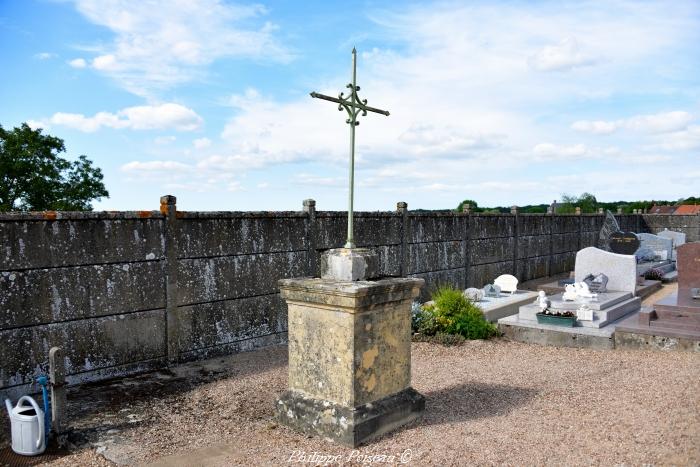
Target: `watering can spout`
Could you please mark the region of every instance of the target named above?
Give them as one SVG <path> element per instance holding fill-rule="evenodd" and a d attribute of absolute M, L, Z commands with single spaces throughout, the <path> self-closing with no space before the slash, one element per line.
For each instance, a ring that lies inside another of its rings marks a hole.
<path fill-rule="evenodd" d="M 12 410 L 13 408 L 10 400 L 9 399 L 5 399 L 5 402 L 6 408 L 8 412 L 8 417 L 12 418 Z"/>

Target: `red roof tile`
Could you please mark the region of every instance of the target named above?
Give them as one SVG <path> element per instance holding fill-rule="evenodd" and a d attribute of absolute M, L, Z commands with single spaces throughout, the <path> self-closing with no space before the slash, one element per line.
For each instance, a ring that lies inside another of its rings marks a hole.
<path fill-rule="evenodd" d="M 670 206 L 664 205 L 660 206 L 654 205 L 654 206 L 650 208 L 648 212 L 652 214 L 673 214 L 677 207 L 678 206 Z"/>
<path fill-rule="evenodd" d="M 674 213 L 674 214 L 679 215 L 688 215 L 699 214 L 700 212 L 700 205 L 692 205 L 688 204 L 686 205 L 682 205 L 677 208 Z"/>

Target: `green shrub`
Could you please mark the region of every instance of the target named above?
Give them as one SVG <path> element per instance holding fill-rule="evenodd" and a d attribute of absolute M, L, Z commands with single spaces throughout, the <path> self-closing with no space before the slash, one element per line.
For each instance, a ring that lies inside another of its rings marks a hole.
<path fill-rule="evenodd" d="M 463 294 L 460 290 L 447 286 L 441 286 L 433 295 L 434 304 L 424 305 L 419 309 L 414 308 L 412 323 L 414 331 L 426 336 L 436 336 L 440 334 L 458 335 L 468 339 L 486 339 L 498 333 L 496 326 L 486 321 L 480 309 L 467 298 Z"/>
<path fill-rule="evenodd" d="M 496 326 L 486 321 L 480 308 L 463 295 L 462 291 L 448 286 L 441 286 L 433 296 L 436 312 L 436 319 L 442 327 L 443 332 L 451 334 L 457 334 L 469 339 L 486 339 L 498 333 Z"/>

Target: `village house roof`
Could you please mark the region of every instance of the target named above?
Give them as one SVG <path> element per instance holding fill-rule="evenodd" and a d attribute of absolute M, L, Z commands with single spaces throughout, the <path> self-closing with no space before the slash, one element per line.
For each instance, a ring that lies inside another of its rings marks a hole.
<path fill-rule="evenodd" d="M 655 205 L 650 208 L 648 212 L 651 214 L 673 214 L 677 207 L 678 206 L 659 205 Z"/>
<path fill-rule="evenodd" d="M 700 205 L 693 205 L 688 204 L 684 205 L 678 206 L 674 213 L 674 214 L 679 215 L 687 215 L 700 214 Z"/>

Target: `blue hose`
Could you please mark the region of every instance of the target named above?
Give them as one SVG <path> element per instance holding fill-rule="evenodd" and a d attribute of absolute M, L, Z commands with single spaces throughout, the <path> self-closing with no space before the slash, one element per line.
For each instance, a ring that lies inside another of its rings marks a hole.
<path fill-rule="evenodd" d="M 42 396 L 44 408 L 45 441 L 45 445 L 49 446 L 48 445 L 50 429 L 51 429 L 51 420 L 50 405 L 47 386 L 48 386 L 48 378 L 44 375 L 37 378 L 37 382 L 42 388 Z"/>

